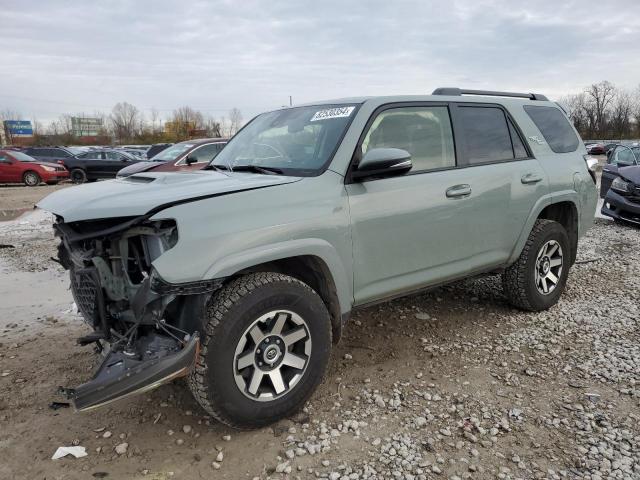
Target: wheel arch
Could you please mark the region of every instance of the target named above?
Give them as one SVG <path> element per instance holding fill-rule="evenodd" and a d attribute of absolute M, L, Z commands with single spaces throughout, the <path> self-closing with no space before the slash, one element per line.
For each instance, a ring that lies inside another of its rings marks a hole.
<path fill-rule="evenodd" d="M 288 240 L 282 243 L 248 250 L 235 255 L 228 256 L 211 266 L 204 277 L 209 278 L 232 278 L 249 273 L 269 271 L 289 275 L 307 284 L 318 293 L 327 307 L 331 317 L 334 342 L 339 340 L 343 324 L 348 318 L 353 301 L 352 282 L 335 248 L 326 241 L 318 239 Z"/>
<path fill-rule="evenodd" d="M 30 168 L 28 169 L 23 171 L 21 180 L 24 182 L 25 178 L 27 174 L 31 173 L 35 174 L 42 182 L 42 175 L 36 170 L 32 168 Z"/>
<path fill-rule="evenodd" d="M 525 225 L 521 232 L 515 247 L 511 254 L 508 263 L 510 265 L 516 261 L 522 251 L 536 220 L 543 219 L 554 220 L 561 224 L 567 232 L 571 247 L 571 266 L 575 261 L 577 250 L 577 244 L 579 236 L 579 221 L 578 200 L 576 192 L 567 192 L 563 194 L 557 194 L 541 197 L 532 209 Z"/>

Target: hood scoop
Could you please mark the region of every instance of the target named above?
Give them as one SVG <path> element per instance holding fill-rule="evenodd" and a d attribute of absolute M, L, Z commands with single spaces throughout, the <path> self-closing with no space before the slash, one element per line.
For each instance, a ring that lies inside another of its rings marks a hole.
<path fill-rule="evenodd" d="M 122 181 L 133 183 L 150 183 L 156 180 L 156 178 L 144 176 L 133 175 L 131 176 L 125 177 Z"/>

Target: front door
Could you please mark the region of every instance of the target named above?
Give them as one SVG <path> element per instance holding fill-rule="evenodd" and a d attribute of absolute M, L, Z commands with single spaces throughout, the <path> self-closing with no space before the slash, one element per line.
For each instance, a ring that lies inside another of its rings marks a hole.
<path fill-rule="evenodd" d="M 14 183 L 22 181 L 21 176 L 21 170 L 18 166 L 18 162 L 12 158 L 7 154 L 0 152 L 0 183 Z"/>

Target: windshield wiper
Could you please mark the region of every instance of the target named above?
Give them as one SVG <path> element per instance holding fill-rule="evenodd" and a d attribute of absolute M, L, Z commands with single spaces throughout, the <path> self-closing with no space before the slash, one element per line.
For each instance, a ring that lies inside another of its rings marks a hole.
<path fill-rule="evenodd" d="M 210 164 L 213 168 L 234 171 L 246 171 L 263 174 L 274 175 L 279 175 L 283 174 L 283 170 L 275 167 L 271 167 L 254 165 L 249 164 L 245 165 L 236 165 L 231 168 L 227 165 L 219 164 Z"/>

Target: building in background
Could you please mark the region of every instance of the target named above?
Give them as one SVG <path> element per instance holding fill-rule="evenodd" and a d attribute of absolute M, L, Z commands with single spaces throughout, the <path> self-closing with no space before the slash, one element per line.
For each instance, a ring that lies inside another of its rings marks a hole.
<path fill-rule="evenodd" d="M 95 140 L 101 133 L 103 129 L 103 121 L 101 118 L 89 117 L 71 117 L 72 136 L 73 136 L 83 140 Z"/>
<path fill-rule="evenodd" d="M 12 145 L 25 145 L 30 144 L 33 138 L 33 129 L 31 121 L 23 120 L 5 120 L 3 123 L 3 128 L 4 138 L 2 141 L 3 144 Z"/>

